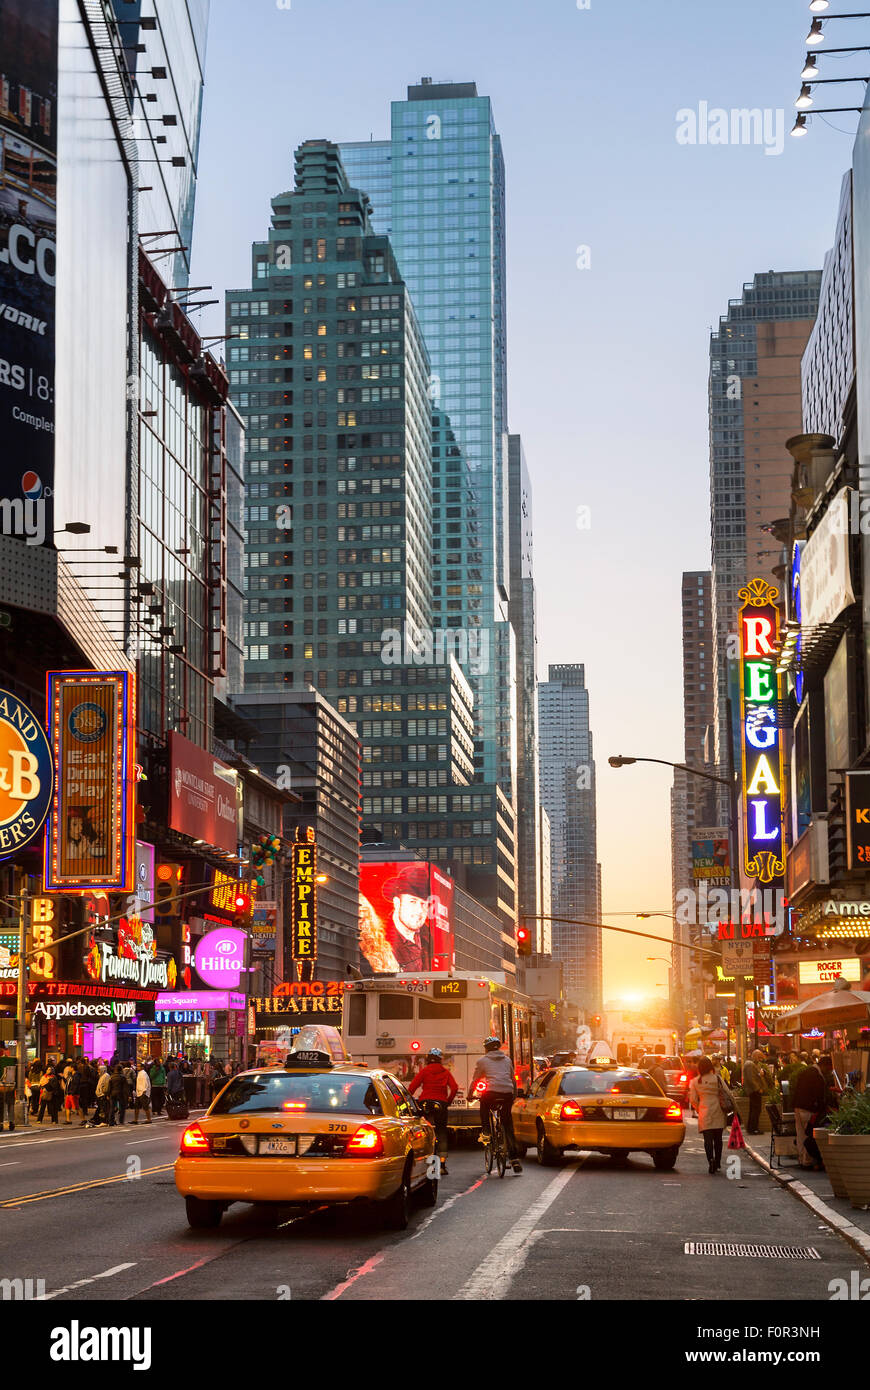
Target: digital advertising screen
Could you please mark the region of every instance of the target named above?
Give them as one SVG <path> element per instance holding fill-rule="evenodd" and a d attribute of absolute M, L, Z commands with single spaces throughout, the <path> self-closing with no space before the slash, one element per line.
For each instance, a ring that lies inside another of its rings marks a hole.
<path fill-rule="evenodd" d="M 454 945 L 452 920 L 453 881 L 438 868 L 423 861 L 363 862 L 360 869 L 360 898 L 359 937 L 361 955 L 374 974 L 397 974 L 409 971 L 446 971 L 452 967 Z"/>

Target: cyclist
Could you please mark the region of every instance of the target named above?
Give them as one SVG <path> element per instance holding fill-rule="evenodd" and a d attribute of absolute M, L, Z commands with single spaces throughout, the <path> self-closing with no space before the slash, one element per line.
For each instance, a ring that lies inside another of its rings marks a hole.
<path fill-rule="evenodd" d="M 490 1134 L 490 1113 L 497 1108 L 500 1112 L 509 1155 L 514 1173 L 522 1173 L 522 1166 L 518 1159 L 512 1121 L 512 1105 L 517 1092 L 510 1055 L 502 1051 L 500 1039 L 491 1035 L 484 1040 L 485 1053 L 476 1061 L 470 1089 L 471 1095 L 475 1094 L 477 1084 L 482 1081 L 486 1087 L 480 1097 L 480 1105 L 482 1140 L 486 1142 Z"/>
<path fill-rule="evenodd" d="M 451 1072 L 442 1062 L 442 1049 L 435 1047 L 428 1052 L 425 1065 L 413 1079 L 408 1088 L 413 1095 L 419 1089 L 421 1106 L 426 1117 L 434 1126 L 436 1134 L 436 1151 L 439 1157 L 441 1177 L 447 1175 L 447 1159 L 448 1145 L 447 1130 L 448 1108 L 459 1088 Z"/>

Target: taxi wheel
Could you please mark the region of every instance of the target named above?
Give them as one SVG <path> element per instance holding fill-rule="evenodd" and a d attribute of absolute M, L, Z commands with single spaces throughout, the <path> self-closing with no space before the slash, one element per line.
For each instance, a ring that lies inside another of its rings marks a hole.
<path fill-rule="evenodd" d="M 406 1165 L 400 1185 L 395 1194 L 384 1202 L 384 1211 L 385 1223 L 390 1229 L 403 1230 L 408 1227 L 411 1214 L 411 1200 L 410 1167 Z"/>
<path fill-rule="evenodd" d="M 543 1166 L 554 1166 L 560 1161 L 561 1155 L 560 1150 L 552 1145 L 546 1137 L 543 1126 L 539 1123 L 537 1131 L 537 1162 Z"/>
<path fill-rule="evenodd" d="M 670 1170 L 675 1167 L 679 1153 L 679 1146 L 673 1146 L 666 1149 L 654 1151 L 652 1155 L 656 1170 Z"/>
<path fill-rule="evenodd" d="M 434 1207 L 437 1202 L 439 1184 L 437 1179 L 426 1179 L 419 1189 L 421 1207 Z"/>
<path fill-rule="evenodd" d="M 224 1208 L 220 1202 L 210 1201 L 190 1196 L 185 1198 L 187 1219 L 190 1227 L 196 1229 L 217 1227 L 220 1223 Z"/>

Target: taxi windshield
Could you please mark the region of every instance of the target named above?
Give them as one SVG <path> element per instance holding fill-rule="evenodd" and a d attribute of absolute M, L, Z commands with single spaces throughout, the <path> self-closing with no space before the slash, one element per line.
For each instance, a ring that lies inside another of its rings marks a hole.
<path fill-rule="evenodd" d="M 584 1095 L 613 1093 L 652 1096 L 659 1096 L 663 1093 L 652 1079 L 637 1072 L 629 1072 L 605 1071 L 601 1072 L 585 1071 L 568 1071 L 563 1075 L 559 1089 L 560 1095 Z"/>
<path fill-rule="evenodd" d="M 290 1074 L 283 1072 L 266 1072 L 236 1077 L 224 1090 L 210 1111 L 211 1115 L 266 1113 L 302 1114 L 308 1112 L 338 1112 L 362 1115 L 375 1115 L 383 1113 L 377 1092 L 370 1077 L 330 1072 L 313 1074 Z"/>

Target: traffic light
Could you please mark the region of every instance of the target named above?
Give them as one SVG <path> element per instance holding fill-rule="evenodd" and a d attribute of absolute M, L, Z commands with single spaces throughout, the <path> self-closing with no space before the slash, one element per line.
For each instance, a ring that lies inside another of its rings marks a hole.
<path fill-rule="evenodd" d="M 251 895 L 244 890 L 240 889 L 235 892 L 233 899 L 233 910 L 235 919 L 238 926 L 249 926 L 251 921 L 253 905 Z"/>
<path fill-rule="evenodd" d="M 183 867 L 177 863 L 163 862 L 157 865 L 155 876 L 155 896 L 154 913 L 155 923 L 165 925 L 183 915 L 183 906 L 180 900 Z"/>
<path fill-rule="evenodd" d="M 521 925 L 517 927 L 516 939 L 517 945 L 517 954 L 524 957 L 532 955 L 532 939 L 530 930 L 527 926 Z"/>
<path fill-rule="evenodd" d="M 591 1019 L 591 1026 L 594 1028 L 600 1027 L 601 1023 L 601 1014 L 594 1014 Z"/>

